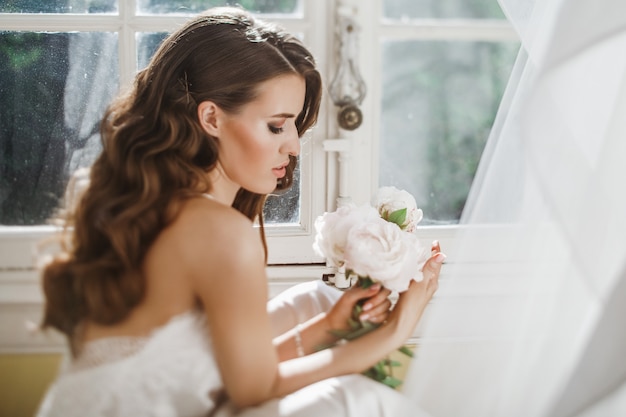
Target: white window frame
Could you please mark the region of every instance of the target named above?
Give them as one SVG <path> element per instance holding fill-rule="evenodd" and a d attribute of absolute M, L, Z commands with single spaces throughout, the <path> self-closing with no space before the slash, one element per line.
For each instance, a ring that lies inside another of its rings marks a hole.
<path fill-rule="evenodd" d="M 342 156 L 346 161 L 348 178 L 339 178 L 339 171 L 336 167 L 339 156 L 337 152 L 330 152 L 329 178 L 346 182 L 346 188 L 350 190 L 350 200 L 357 204 L 368 203 L 379 187 L 379 145 L 381 118 L 381 61 L 382 57 L 381 40 L 454 40 L 477 41 L 520 41 L 513 27 L 506 20 L 472 19 L 417 19 L 406 22 L 391 21 L 383 18 L 383 0 L 333 0 L 334 19 L 338 19 L 337 14 L 339 10 L 349 13 L 359 27 L 359 53 L 358 57 L 360 73 L 367 87 L 367 93 L 360 108 L 363 114 L 363 123 L 357 130 L 350 132 L 339 129 L 335 121 L 336 109 L 331 102 L 330 117 L 330 130 L 336 138 L 347 139 L 348 145 L 342 145 L 342 149 L 349 149 Z M 418 232 L 421 239 L 428 241 L 438 240 L 449 259 L 454 260 L 460 228 L 457 224 L 446 226 L 420 226 Z M 334 202 L 332 198 L 337 196 L 336 184 L 331 184 L 328 191 L 328 210 L 334 209 Z M 487 273 L 491 274 L 492 268 L 486 267 Z M 493 236 L 493 232 L 489 232 L 486 236 Z M 332 78 L 327 78 L 327 86 Z"/>
<path fill-rule="evenodd" d="M 379 187 L 379 143 L 381 120 L 381 61 L 382 57 L 381 42 L 382 38 L 396 40 L 454 40 L 477 41 L 520 41 L 509 21 L 501 20 L 452 19 L 417 19 L 410 22 L 386 21 L 383 17 L 383 0 L 335 0 L 336 10 L 350 11 L 360 28 L 359 55 L 359 66 L 361 75 L 367 86 L 367 94 L 360 108 L 363 114 L 363 123 L 357 130 L 350 132 L 338 130 L 335 123 L 335 137 L 346 139 L 349 144 L 340 148 L 349 150 L 342 155 L 349 167 L 341 172 L 348 172 L 348 178 L 338 178 L 337 172 L 328 176 L 345 183 L 345 187 L 350 190 L 350 199 L 357 204 L 368 203 Z M 489 257 L 500 250 L 497 244 L 502 231 L 498 227 L 480 226 L 484 238 L 485 258 L 466 263 L 455 261 L 462 249 L 459 245 L 464 227 L 459 225 L 441 226 L 420 226 L 417 233 L 424 242 L 438 240 L 447 256 L 447 260 L 440 277 L 440 287 L 431 303 L 441 307 L 453 324 L 455 315 L 467 313 L 467 306 L 478 304 L 488 307 L 505 300 L 515 283 L 508 282 L 510 263 L 493 264 L 488 261 Z M 422 326 L 418 326 L 409 342 L 421 343 Z M 482 288 L 494 288 L 493 282 L 498 282 L 498 292 L 485 293 Z M 448 276 L 453 276 L 455 280 L 454 287 L 448 285 Z M 452 336 L 442 342 L 457 342 L 456 335 Z M 328 165 L 331 172 L 334 168 L 332 160 Z M 427 319 L 430 310 L 426 310 L 423 322 Z M 333 190 L 329 188 L 329 195 L 337 195 Z M 335 118 L 335 111 L 331 110 L 331 119 Z M 334 153 L 336 164 L 337 152 Z M 490 285 L 483 285 L 486 280 Z"/>

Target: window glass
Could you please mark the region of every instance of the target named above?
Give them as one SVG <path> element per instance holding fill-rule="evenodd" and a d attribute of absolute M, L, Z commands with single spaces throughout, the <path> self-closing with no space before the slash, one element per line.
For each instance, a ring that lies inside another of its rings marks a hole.
<path fill-rule="evenodd" d="M 279 14 L 289 14 L 300 13 L 299 0 L 199 0 L 138 0 L 137 4 L 139 13 L 152 14 L 160 14 L 175 13 L 194 14 L 215 6 L 241 6 L 246 9 L 256 13 Z"/>
<path fill-rule="evenodd" d="M 73 13 L 79 14 L 86 13 L 113 13 L 118 11 L 118 0 L 2 0 L 0 3 L 0 13 Z"/>
<path fill-rule="evenodd" d="M 69 174 L 78 168 L 90 165 L 100 150 L 98 127 L 102 112 L 118 88 L 118 47 L 117 34 L 104 32 L 45 33 L 41 32 L 0 32 L 0 225 L 28 225 L 45 224 L 56 208 L 63 193 Z"/>
<path fill-rule="evenodd" d="M 48 223 L 63 195 L 68 178 L 75 169 L 91 165 L 101 150 L 98 124 L 104 110 L 119 89 L 119 67 L 118 56 L 125 56 L 125 49 L 131 46 L 118 44 L 118 33 L 90 32 L 36 32 L 0 31 L 0 225 L 38 225 Z M 195 13 L 213 6 L 237 4 L 258 13 L 292 14 L 300 12 L 300 0 L 258 0 L 254 1 L 198 0 L 137 0 L 138 9 L 151 13 Z M 21 13 L 107 13 L 118 11 L 118 0 L 21 0 L 7 1 L 0 0 L 0 12 Z M 270 196 L 265 210 L 266 222 L 270 224 L 299 224 L 301 188 L 297 169 L 292 189 L 279 196 Z M 135 32 L 136 68 L 145 68 L 167 32 Z M 106 19 L 120 19 L 114 15 Z M 75 16 L 71 23 L 79 22 Z"/>
<path fill-rule="evenodd" d="M 504 16 L 496 0 L 421 0 L 417 1 L 413 0 L 383 0 L 384 18 L 404 20 L 430 18 L 464 18 L 487 19 L 504 19 Z"/>
<path fill-rule="evenodd" d="M 458 222 L 483 149 L 493 122 L 519 48 L 518 43 L 462 41 L 383 41 L 382 93 L 380 145 L 380 185 L 393 185 L 411 192 L 424 212 L 424 224 L 446 224 Z"/>
<path fill-rule="evenodd" d="M 297 164 L 294 174 L 294 182 L 292 186 L 282 194 L 278 195 L 268 195 L 264 209 L 264 219 L 267 224 L 298 224 L 300 220 L 300 168 Z"/>
<path fill-rule="evenodd" d="M 169 34 L 166 32 L 153 32 L 151 33 L 144 32 L 136 34 L 137 48 L 137 67 L 141 69 L 145 68 L 163 40 Z"/>

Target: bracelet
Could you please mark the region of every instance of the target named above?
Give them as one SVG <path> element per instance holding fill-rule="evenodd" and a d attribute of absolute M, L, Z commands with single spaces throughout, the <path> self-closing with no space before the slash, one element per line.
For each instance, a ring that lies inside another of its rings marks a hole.
<path fill-rule="evenodd" d="M 296 350 L 298 357 L 300 357 L 304 356 L 304 350 L 302 345 L 301 330 L 301 324 L 297 324 L 295 328 L 295 333 L 294 337 L 296 346 Z"/>

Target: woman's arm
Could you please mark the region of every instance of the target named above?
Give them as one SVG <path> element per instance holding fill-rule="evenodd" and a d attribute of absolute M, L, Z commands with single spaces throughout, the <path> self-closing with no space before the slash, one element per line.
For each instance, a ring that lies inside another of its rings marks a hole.
<path fill-rule="evenodd" d="M 366 289 L 355 286 L 344 292 L 329 312 L 323 312 L 279 336 L 273 339 L 281 362 L 282 361 L 302 356 L 298 353 L 310 354 L 319 350 L 321 346 L 330 345 L 337 341 L 337 337 L 333 336 L 330 330 L 349 330 L 348 320 L 352 315 L 354 305 L 360 300 L 364 300 L 363 311 L 360 316 L 361 321 L 367 320 L 374 323 L 383 323 L 389 314 L 391 302 L 388 298 L 391 292 L 378 284 L 374 284 Z"/>
<path fill-rule="evenodd" d="M 350 343 L 296 358 L 294 345 L 291 356 L 295 358 L 281 362 L 273 340 L 270 322 L 266 307 L 267 297 L 267 281 L 265 273 L 264 254 L 258 233 L 247 219 L 232 209 L 214 205 L 180 217 L 179 223 L 180 233 L 179 245 L 181 269 L 204 306 L 206 313 L 215 355 L 226 390 L 232 402 L 239 407 L 255 405 L 275 397 L 280 397 L 325 378 L 363 371 L 388 353 L 401 346 L 410 335 L 430 297 L 424 283 L 413 283 L 408 291 L 403 293 L 384 326 Z M 320 324 L 311 323 L 302 333 L 302 342 L 307 352 L 313 350 L 310 340 L 317 340 L 332 325 L 320 317 Z M 355 297 L 350 307 L 360 298 Z"/>
<path fill-rule="evenodd" d="M 445 255 L 440 252 L 439 243 L 434 243 L 431 257 L 423 268 L 424 280 L 419 282 L 413 281 L 407 291 L 401 294 L 395 306 L 385 323 L 377 329 L 359 338 L 348 343 L 314 353 L 304 357 L 280 363 L 278 384 L 273 390 L 281 396 L 289 393 L 292 385 L 306 384 L 312 372 L 320 379 L 351 373 L 361 372 L 374 364 L 387 354 L 400 347 L 408 339 L 415 328 L 426 306 L 438 288 L 438 278 Z M 303 344 L 307 343 L 304 335 L 302 336 Z"/>

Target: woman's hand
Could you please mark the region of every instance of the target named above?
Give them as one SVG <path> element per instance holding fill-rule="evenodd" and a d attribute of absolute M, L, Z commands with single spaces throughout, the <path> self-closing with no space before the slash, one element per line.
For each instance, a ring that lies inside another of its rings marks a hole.
<path fill-rule="evenodd" d="M 412 281 L 408 290 L 400 294 L 397 302 L 388 318 L 388 324 L 395 326 L 396 332 L 401 339 L 400 343 L 403 343 L 411 334 L 415 328 L 425 308 L 438 288 L 440 271 L 443 263 L 446 257 L 440 250 L 439 242 L 435 241 L 432 245 L 431 256 L 422 269 L 423 277 L 422 281 Z"/>
<path fill-rule="evenodd" d="M 348 320 L 352 315 L 354 307 L 359 301 L 363 300 L 363 311 L 359 318 L 362 321 L 369 321 L 375 323 L 381 323 L 386 320 L 390 310 L 391 302 L 388 298 L 391 291 L 383 287 L 379 284 L 375 284 L 367 288 L 363 288 L 356 285 L 345 291 L 343 294 L 327 314 L 327 320 L 331 329 L 341 330 L 348 329 Z"/>

